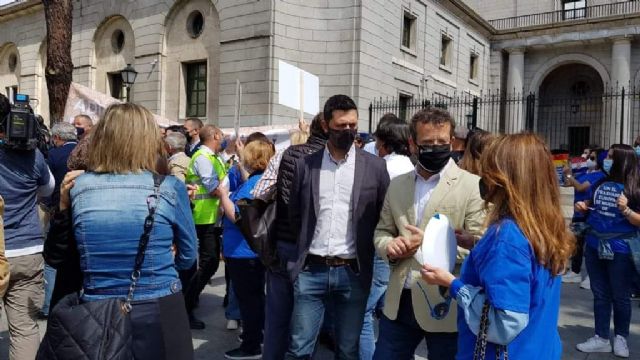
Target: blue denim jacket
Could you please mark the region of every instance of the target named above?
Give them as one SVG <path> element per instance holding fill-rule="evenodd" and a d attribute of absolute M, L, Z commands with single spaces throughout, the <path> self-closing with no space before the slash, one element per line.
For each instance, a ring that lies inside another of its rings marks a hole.
<path fill-rule="evenodd" d="M 91 301 L 115 297 L 126 297 L 131 282 L 130 278 L 140 237 L 143 231 L 144 218 L 148 215 L 147 197 L 153 193 L 154 185 L 151 173 L 145 173 L 123 175 L 87 173 L 77 178 L 71 192 L 73 228 L 80 255 L 81 269 L 84 275 L 83 300 Z M 197 239 L 185 185 L 174 177 L 168 175 L 160 187 L 160 198 L 151 235 L 141 273 L 134 295 L 134 300 L 146 300 L 165 296 L 181 291 L 177 270 L 188 269 L 194 264 L 197 254 Z M 178 250 L 174 260 L 172 251 L 173 242 Z"/>

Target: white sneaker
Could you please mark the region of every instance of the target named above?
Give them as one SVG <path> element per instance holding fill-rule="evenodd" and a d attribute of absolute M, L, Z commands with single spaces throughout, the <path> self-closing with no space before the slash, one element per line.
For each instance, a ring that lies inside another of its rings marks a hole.
<path fill-rule="evenodd" d="M 565 275 L 562 276 L 562 283 L 580 283 L 581 281 L 581 275 L 572 271 L 568 271 Z"/>
<path fill-rule="evenodd" d="M 614 340 L 613 349 L 614 355 L 619 356 L 617 357 L 628 358 L 629 356 L 629 351 L 626 340 L 625 338 L 617 334 Z"/>
<path fill-rule="evenodd" d="M 609 340 L 601 338 L 597 335 L 595 336 L 582 343 L 576 345 L 577 350 L 586 353 L 607 353 L 613 351 Z"/>
<path fill-rule="evenodd" d="M 590 281 L 589 277 L 586 277 L 580 284 L 580 288 L 584 289 L 589 290 L 591 289 L 590 285 Z"/>
<path fill-rule="evenodd" d="M 228 320 L 227 322 L 226 329 L 229 330 L 237 330 L 238 328 L 238 321 L 234 320 Z"/>

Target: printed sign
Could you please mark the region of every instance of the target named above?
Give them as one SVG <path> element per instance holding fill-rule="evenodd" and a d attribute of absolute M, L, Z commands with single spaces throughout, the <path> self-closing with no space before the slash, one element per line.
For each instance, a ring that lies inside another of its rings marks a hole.
<path fill-rule="evenodd" d="M 72 123 L 75 116 L 83 114 L 89 116 L 95 124 L 99 121 L 108 106 L 121 103 L 123 102 L 114 98 L 85 86 L 72 82 L 66 104 L 64 117 L 65 121 Z M 157 124 L 164 127 L 172 125 L 177 125 L 178 123 L 154 114 L 154 118 Z"/>

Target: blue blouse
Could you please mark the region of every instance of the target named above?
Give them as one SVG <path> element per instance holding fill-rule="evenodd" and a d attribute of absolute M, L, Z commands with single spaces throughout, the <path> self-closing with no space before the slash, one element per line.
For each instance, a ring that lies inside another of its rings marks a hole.
<path fill-rule="evenodd" d="M 495 344 L 507 345 L 509 354 L 513 359 L 526 360 L 556 360 L 561 358 L 562 346 L 557 328 L 560 300 L 561 280 L 559 276 L 553 276 L 549 270 L 540 265 L 528 241 L 515 222 L 511 219 L 505 219 L 498 223 L 491 225 L 485 235 L 471 252 L 463 264 L 460 280 L 456 279 L 452 285 L 451 292 L 456 298 L 459 306 L 458 319 L 458 360 L 473 359 L 473 355 L 483 307 L 485 300 L 490 303 L 488 341 L 486 359 L 495 359 Z"/>
<path fill-rule="evenodd" d="M 238 227 L 225 216 L 223 222 L 223 254 L 225 258 L 256 258 L 258 257 L 256 253 L 252 251 L 239 229 Z M 238 211 L 237 202 L 241 199 L 253 199 L 252 191 L 262 175 L 262 173 L 257 173 L 252 175 L 234 192 L 230 196 L 230 200 L 234 203 L 236 214 Z"/>

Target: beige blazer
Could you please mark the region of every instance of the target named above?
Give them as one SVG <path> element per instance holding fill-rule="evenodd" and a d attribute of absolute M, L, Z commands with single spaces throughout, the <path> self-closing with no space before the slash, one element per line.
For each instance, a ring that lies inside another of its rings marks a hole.
<path fill-rule="evenodd" d="M 442 175 L 426 206 L 423 217 L 417 226 L 424 230 L 431 217 L 437 213 L 446 215 L 455 229 L 465 229 L 478 237 L 482 234 L 485 215 L 484 203 L 479 194 L 479 177 L 462 170 L 452 162 Z M 391 321 L 396 319 L 401 295 L 408 273 L 411 277 L 410 281 L 414 313 L 418 323 L 423 330 L 430 332 L 456 332 L 457 303 L 453 300 L 448 316 L 442 320 L 436 320 L 431 317 L 428 304 L 417 282 L 425 289 L 432 307 L 444 301 L 436 286 L 427 285 L 420 277 L 421 264 L 412 257 L 390 264 L 391 272 L 385 299 L 384 313 Z M 388 189 L 378 225 L 375 232 L 374 239 L 377 252 L 384 259 L 388 259 L 386 249 L 388 243 L 398 236 L 410 236 L 404 225 L 416 225 L 414 199 L 416 172 L 411 172 L 393 179 Z M 458 264 L 468 255 L 468 251 L 458 247 Z M 460 270 L 458 265 L 456 272 Z"/>
<path fill-rule="evenodd" d="M 4 200 L 0 195 L 0 298 L 3 297 L 7 289 L 9 281 L 9 264 L 7 259 L 5 255 L 4 227 L 3 221 L 4 207 Z"/>
<path fill-rule="evenodd" d="M 183 152 L 179 152 L 174 158 L 169 161 L 169 166 L 170 174 L 176 177 L 184 183 L 185 181 L 186 173 L 189 166 L 191 159 Z"/>

